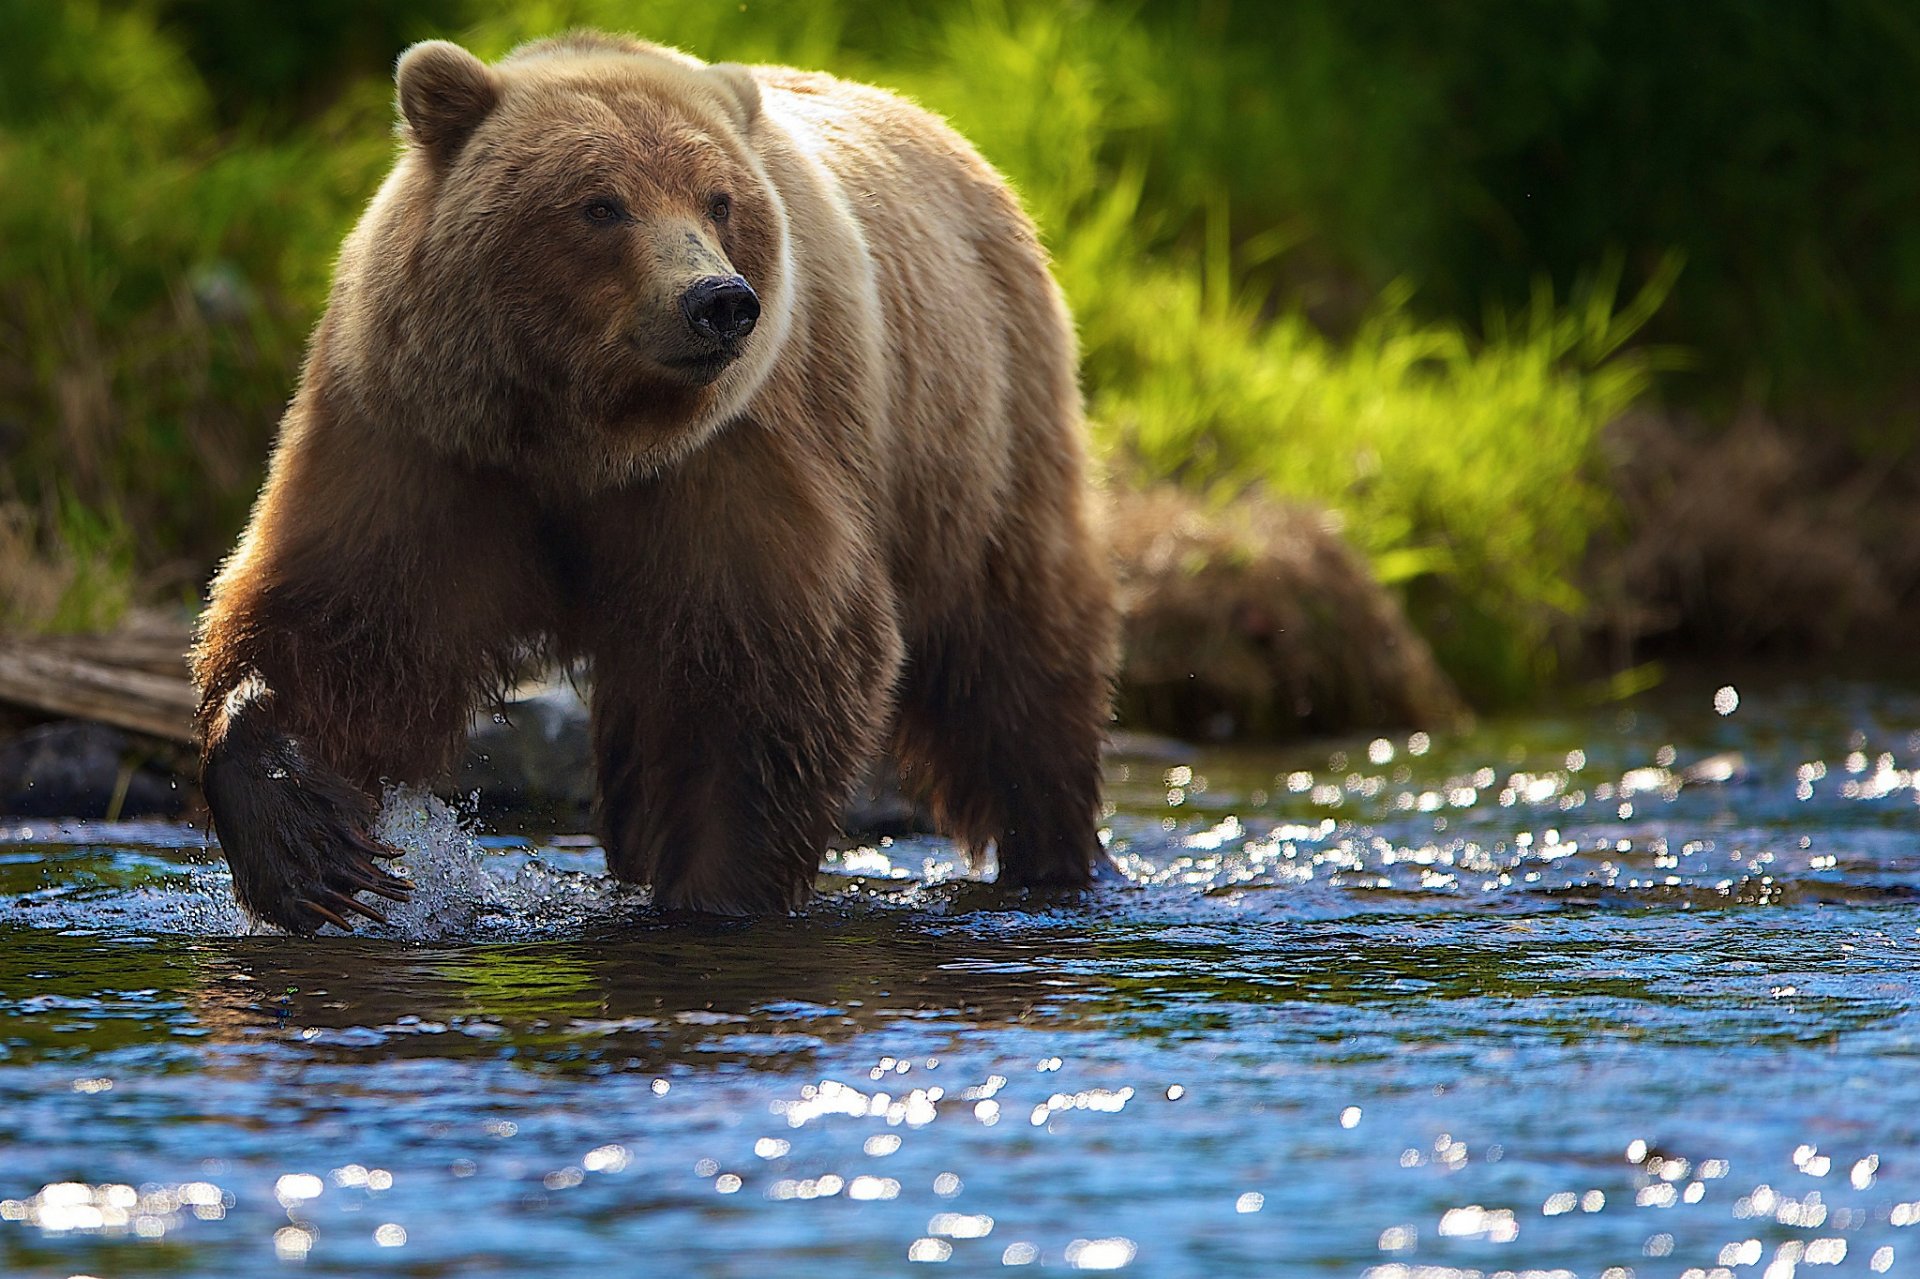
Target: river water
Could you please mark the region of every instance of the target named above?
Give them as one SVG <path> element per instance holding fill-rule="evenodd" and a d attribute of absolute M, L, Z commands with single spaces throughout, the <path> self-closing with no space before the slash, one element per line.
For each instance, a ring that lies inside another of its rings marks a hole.
<path fill-rule="evenodd" d="M 1111 844 L 1124 875 L 1086 895 L 1024 901 L 996 894 L 935 839 L 836 854 L 804 916 L 726 926 L 666 922 L 602 879 L 599 852 L 581 838 L 479 834 L 437 801 L 392 796 L 386 826 L 422 890 L 383 935 L 305 939 L 249 935 L 201 833 L 188 827 L 0 821 L 0 1272 L 10 1276 L 458 1275 L 839 1275 L 1117 1269 L 1140 1275 L 1577 1276 L 1920 1275 L 1920 895 L 1920 695 L 1881 682 L 1707 683 L 1595 709 L 1488 722 L 1460 736 L 1364 738 L 1269 752 L 1191 750 L 1114 759 Z"/>

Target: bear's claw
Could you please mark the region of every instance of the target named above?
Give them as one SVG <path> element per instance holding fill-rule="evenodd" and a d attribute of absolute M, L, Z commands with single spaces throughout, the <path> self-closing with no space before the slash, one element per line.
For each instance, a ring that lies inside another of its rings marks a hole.
<path fill-rule="evenodd" d="M 353 914 L 383 925 L 390 924 L 388 916 L 376 906 L 360 900 L 357 894 L 365 892 L 395 903 L 406 903 L 415 887 L 412 882 L 381 869 L 372 858 L 396 858 L 403 854 L 362 835 L 335 865 L 321 870 L 320 882 L 307 885 L 305 892 L 292 897 L 295 912 L 302 910 L 349 933 L 354 930 Z M 313 931 L 320 923 L 304 920 L 307 925 L 299 931 Z"/>
<path fill-rule="evenodd" d="M 297 888 L 289 884 L 285 910 L 262 914 L 295 932 L 311 932 L 327 922 L 349 932 L 354 930 L 353 914 L 386 926 L 391 921 L 377 906 L 361 900 L 356 894 L 365 892 L 395 903 L 408 902 L 414 883 L 380 870 L 358 849 L 344 860 Z"/>
<path fill-rule="evenodd" d="M 339 914 L 309 899 L 302 898 L 297 900 L 295 904 L 321 917 L 324 921 L 333 923 L 344 930 L 351 931 L 352 925 Z"/>
<path fill-rule="evenodd" d="M 391 922 L 383 912 L 345 893 L 329 889 L 325 895 L 336 906 L 337 910 L 310 898 L 298 898 L 294 905 L 304 908 L 345 931 L 353 931 L 353 924 L 347 916 L 348 912 L 359 914 L 379 924 L 385 925 Z M 405 894 L 398 894 L 393 900 L 405 900 Z"/>

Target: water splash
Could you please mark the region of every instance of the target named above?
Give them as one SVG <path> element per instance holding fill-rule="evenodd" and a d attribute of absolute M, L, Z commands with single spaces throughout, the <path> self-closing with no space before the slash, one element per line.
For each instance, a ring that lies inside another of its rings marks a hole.
<path fill-rule="evenodd" d="M 494 850 L 483 847 L 469 814 L 424 789 L 394 785 L 386 790 L 373 832 L 375 837 L 403 854 L 392 868 L 416 885 L 409 901 L 386 908 L 389 924 L 367 926 L 366 934 L 422 941 L 514 939 L 576 930 L 601 922 L 617 922 L 646 905 L 647 894 L 588 869 L 598 853 L 574 855 L 580 866 L 566 867 L 525 850 Z"/>
<path fill-rule="evenodd" d="M 415 940 L 456 939 L 474 934 L 488 919 L 500 916 L 508 907 L 506 887 L 487 871 L 475 833 L 453 806 L 431 793 L 408 786 L 392 786 L 386 789 L 373 832 L 374 837 L 403 854 L 391 867 L 395 873 L 412 881 L 416 890 L 406 902 L 382 906 L 390 925 L 369 925 L 369 932 Z"/>
<path fill-rule="evenodd" d="M 406 941 L 516 940 L 560 934 L 625 920 L 648 902 L 645 893 L 607 878 L 599 849 L 488 847 L 469 813 L 422 789 L 397 785 L 386 790 L 373 834 L 403 854 L 393 867 L 417 886 L 405 903 L 378 902 L 389 923 L 362 922 L 356 935 Z M 169 825 L 69 822 L 0 828 L 0 921 L 79 935 L 134 936 L 179 935 L 212 937 L 277 934 L 280 930 L 249 918 L 234 899 L 232 880 L 215 844 L 189 828 Z M 182 855 L 206 857 L 212 864 L 181 861 Z M 331 925 L 321 935 L 337 936 Z"/>

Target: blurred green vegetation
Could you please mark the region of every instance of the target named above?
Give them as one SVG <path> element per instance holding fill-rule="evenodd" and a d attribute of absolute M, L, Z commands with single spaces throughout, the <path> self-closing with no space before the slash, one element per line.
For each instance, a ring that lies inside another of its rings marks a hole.
<path fill-rule="evenodd" d="M 1913 342 L 1920 320 L 1920 12 L 1897 0 L 1762 7 L 1729 0 L 1656 7 L 1617 0 L 1412 7 L 1342 0 L 1013 3 L 1008 0 L 552 0 L 517 4 L 464 0 L 262 6 L 227 0 L 0 5 L 0 508 L 0 558 L 32 556 L 41 587 L 0 593 L 0 623 L 75 626 L 98 622 L 131 594 L 192 593 L 238 530 L 325 287 L 335 246 L 390 160 L 390 61 L 411 39 L 448 35 L 489 56 L 574 24 L 633 31 L 711 58 L 813 65 L 902 90 L 944 113 L 1013 179 L 1045 232 L 1082 329 L 1091 413 L 1117 483 L 1169 480 L 1222 496 L 1255 486 L 1333 507 L 1383 579 L 1400 587 L 1447 668 L 1481 701 L 1524 695 L 1552 677 L 1558 644 L 1584 613 L 1580 571 L 1592 538 L 1615 520 L 1598 434 L 1662 375 L 1661 392 L 1716 413 L 1747 402 L 1827 431 L 1839 419 L 1861 449 L 1902 454 L 1915 438 Z"/>

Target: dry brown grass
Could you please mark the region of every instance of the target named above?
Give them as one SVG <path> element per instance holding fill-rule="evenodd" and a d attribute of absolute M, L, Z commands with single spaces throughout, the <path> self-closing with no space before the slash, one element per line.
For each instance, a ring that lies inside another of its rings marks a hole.
<path fill-rule="evenodd" d="M 129 605 L 132 582 L 123 570 L 87 553 L 53 541 L 23 505 L 0 501 L 0 632 L 36 633 L 102 629 L 116 623 Z"/>

